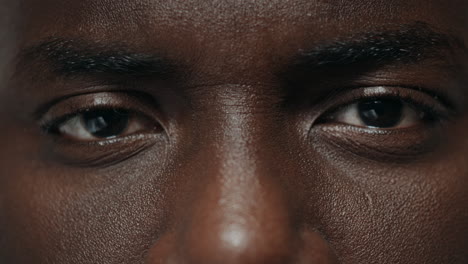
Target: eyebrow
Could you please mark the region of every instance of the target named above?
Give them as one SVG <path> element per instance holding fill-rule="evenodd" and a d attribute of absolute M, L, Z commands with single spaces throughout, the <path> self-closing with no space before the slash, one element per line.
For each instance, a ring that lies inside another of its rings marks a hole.
<path fill-rule="evenodd" d="M 294 72 L 308 72 L 315 73 L 330 70 L 345 70 L 356 67 L 372 67 L 396 63 L 416 63 L 426 59 L 443 57 L 447 55 L 446 51 L 467 50 L 462 40 L 449 34 L 443 34 L 433 30 L 427 24 L 420 22 L 406 25 L 401 25 L 397 29 L 365 33 L 335 40 L 315 47 L 310 50 L 301 50 L 293 61 L 293 66 L 288 68 Z M 27 65 L 30 61 L 39 61 L 43 65 L 51 67 L 54 73 L 64 76 L 70 76 L 100 74 L 142 76 L 153 76 L 161 78 L 167 78 L 176 70 L 176 64 L 162 56 L 143 53 L 133 52 L 125 46 L 116 44 L 90 43 L 82 40 L 58 38 L 51 38 L 27 49 L 20 53 L 19 62 Z"/>
<path fill-rule="evenodd" d="M 467 49 L 463 41 L 453 35 L 440 33 L 434 30 L 428 25 L 422 22 L 417 22 L 412 24 L 400 25 L 397 29 L 384 31 L 370 32 L 334 41 L 330 43 L 324 44 L 307 51 L 302 50 L 295 58 L 293 65 L 293 70 L 300 71 L 317 72 L 321 72 L 334 69 L 340 69 L 345 70 L 356 67 L 360 69 L 370 67 L 375 67 L 397 63 L 412 64 L 431 59 L 447 59 L 448 52 L 453 53 L 460 50 L 466 53 Z"/>
<path fill-rule="evenodd" d="M 162 56 L 143 53 L 133 52 L 122 45 L 114 44 L 91 43 L 80 40 L 57 38 L 52 38 L 44 41 L 21 52 L 18 60 L 20 65 L 32 62 L 38 62 L 42 65 L 50 67 L 53 72 L 59 75 L 69 77 L 73 76 L 86 75 L 106 74 L 110 75 L 153 76 L 162 78 L 167 77 L 174 72 L 175 64 Z"/>

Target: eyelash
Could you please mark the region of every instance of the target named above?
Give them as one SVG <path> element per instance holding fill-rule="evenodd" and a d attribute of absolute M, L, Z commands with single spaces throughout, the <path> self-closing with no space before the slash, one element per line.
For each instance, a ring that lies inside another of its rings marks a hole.
<path fill-rule="evenodd" d="M 344 95 L 345 98 L 337 101 L 333 99 L 337 96 L 337 94 L 328 97 L 326 105 L 334 104 L 339 106 L 324 107 L 327 109 L 318 119 L 316 123 L 319 124 L 324 123 L 329 115 L 339 111 L 353 104 L 366 100 L 396 99 L 413 107 L 417 110 L 427 113 L 429 117 L 427 121 L 436 123 L 450 120 L 453 115 L 455 115 L 453 108 L 443 96 L 435 95 L 432 92 L 424 91 L 419 88 L 406 88 L 394 86 L 392 87 L 368 87 L 352 89 L 352 90 Z M 367 93 L 371 93 L 371 95 L 364 95 Z M 428 102 L 430 100 L 434 103 Z M 376 89 L 381 91 L 375 91 Z"/>
<path fill-rule="evenodd" d="M 137 115 L 146 116 L 142 113 L 128 108 L 123 107 L 107 106 L 102 106 L 97 107 L 90 107 L 83 109 L 77 110 L 68 114 L 42 122 L 41 127 L 44 132 L 48 134 L 59 134 L 58 129 L 60 125 L 72 119 L 73 118 L 91 111 L 112 110 L 117 110 L 128 111 L 133 115 Z"/>
<path fill-rule="evenodd" d="M 99 111 L 107 111 L 112 110 L 126 112 L 130 114 L 132 120 L 135 118 L 148 124 L 154 124 L 153 128 L 157 127 L 158 131 L 162 128 L 161 116 L 156 108 L 158 104 L 154 102 L 152 97 L 142 93 L 136 92 L 131 92 L 118 91 L 116 92 L 106 92 L 90 93 L 69 97 L 53 105 L 47 109 L 39 120 L 39 125 L 42 131 L 46 134 L 55 136 L 58 140 L 62 134 L 59 130 L 60 126 L 73 119 L 82 115 Z"/>

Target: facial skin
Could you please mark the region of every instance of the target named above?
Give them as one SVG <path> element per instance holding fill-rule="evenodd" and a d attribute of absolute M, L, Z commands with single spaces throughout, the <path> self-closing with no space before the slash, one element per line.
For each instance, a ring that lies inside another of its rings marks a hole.
<path fill-rule="evenodd" d="M 468 2 L 461 0 L 377 0 L 336 1 L 326 0 L 250 1 L 54 0 L 1 0 L 0 104 L 0 263 L 405 263 L 468 263 L 468 80 L 467 76 Z"/>

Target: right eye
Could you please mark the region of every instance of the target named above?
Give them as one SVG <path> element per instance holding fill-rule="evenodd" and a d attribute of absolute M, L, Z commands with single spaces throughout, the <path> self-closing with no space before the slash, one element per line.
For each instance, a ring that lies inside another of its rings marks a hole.
<path fill-rule="evenodd" d="M 131 135 L 150 130 L 154 130 L 154 123 L 153 125 L 144 117 L 128 110 L 113 108 L 115 109 L 102 109 L 90 110 L 72 115 L 64 120 L 65 121 L 58 122 L 53 130 L 56 134 L 78 141 L 95 141 L 112 139 Z"/>

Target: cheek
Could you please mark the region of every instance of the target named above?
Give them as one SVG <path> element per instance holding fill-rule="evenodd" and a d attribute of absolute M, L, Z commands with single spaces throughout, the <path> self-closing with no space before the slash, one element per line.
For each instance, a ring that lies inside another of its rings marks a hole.
<path fill-rule="evenodd" d="M 321 231 L 346 263 L 418 263 L 461 263 L 466 260 L 468 229 L 468 215 L 466 211 L 468 196 L 466 189 L 468 185 L 468 168 L 465 155 L 468 151 L 468 147 L 459 144 L 451 149 L 450 155 L 435 154 L 433 158 L 409 163 L 398 163 L 392 164 L 370 161 L 338 151 L 327 150 L 329 154 L 321 160 L 309 161 L 310 170 L 327 171 L 321 175 L 321 179 L 309 182 L 305 188 L 309 194 L 307 214 L 319 219 Z M 318 194 L 309 190 L 322 190 Z"/>
<path fill-rule="evenodd" d="M 161 231 L 164 224 L 165 215 L 169 209 L 164 198 L 168 190 L 165 175 L 161 170 L 163 159 L 158 159 L 158 154 L 148 152 L 125 166 L 104 168 L 76 168 L 48 166 L 40 163 L 29 162 L 28 168 L 17 166 L 6 168 L 7 164 L 24 164 L 26 160 L 3 160 L 2 173 L 7 169 L 10 173 L 3 178 L 0 190 L 0 201 L 8 201 L 1 209 L 0 222 L 4 223 L 2 233 L 8 242 L 8 248 L 3 256 L 10 257 L 16 261 L 21 260 L 25 263 L 33 263 L 39 259 L 53 263 L 97 263 L 105 259 L 111 263 L 131 263 L 140 262 L 135 252 L 144 252 Z M 14 157 L 21 157 L 25 155 L 14 155 Z"/>

